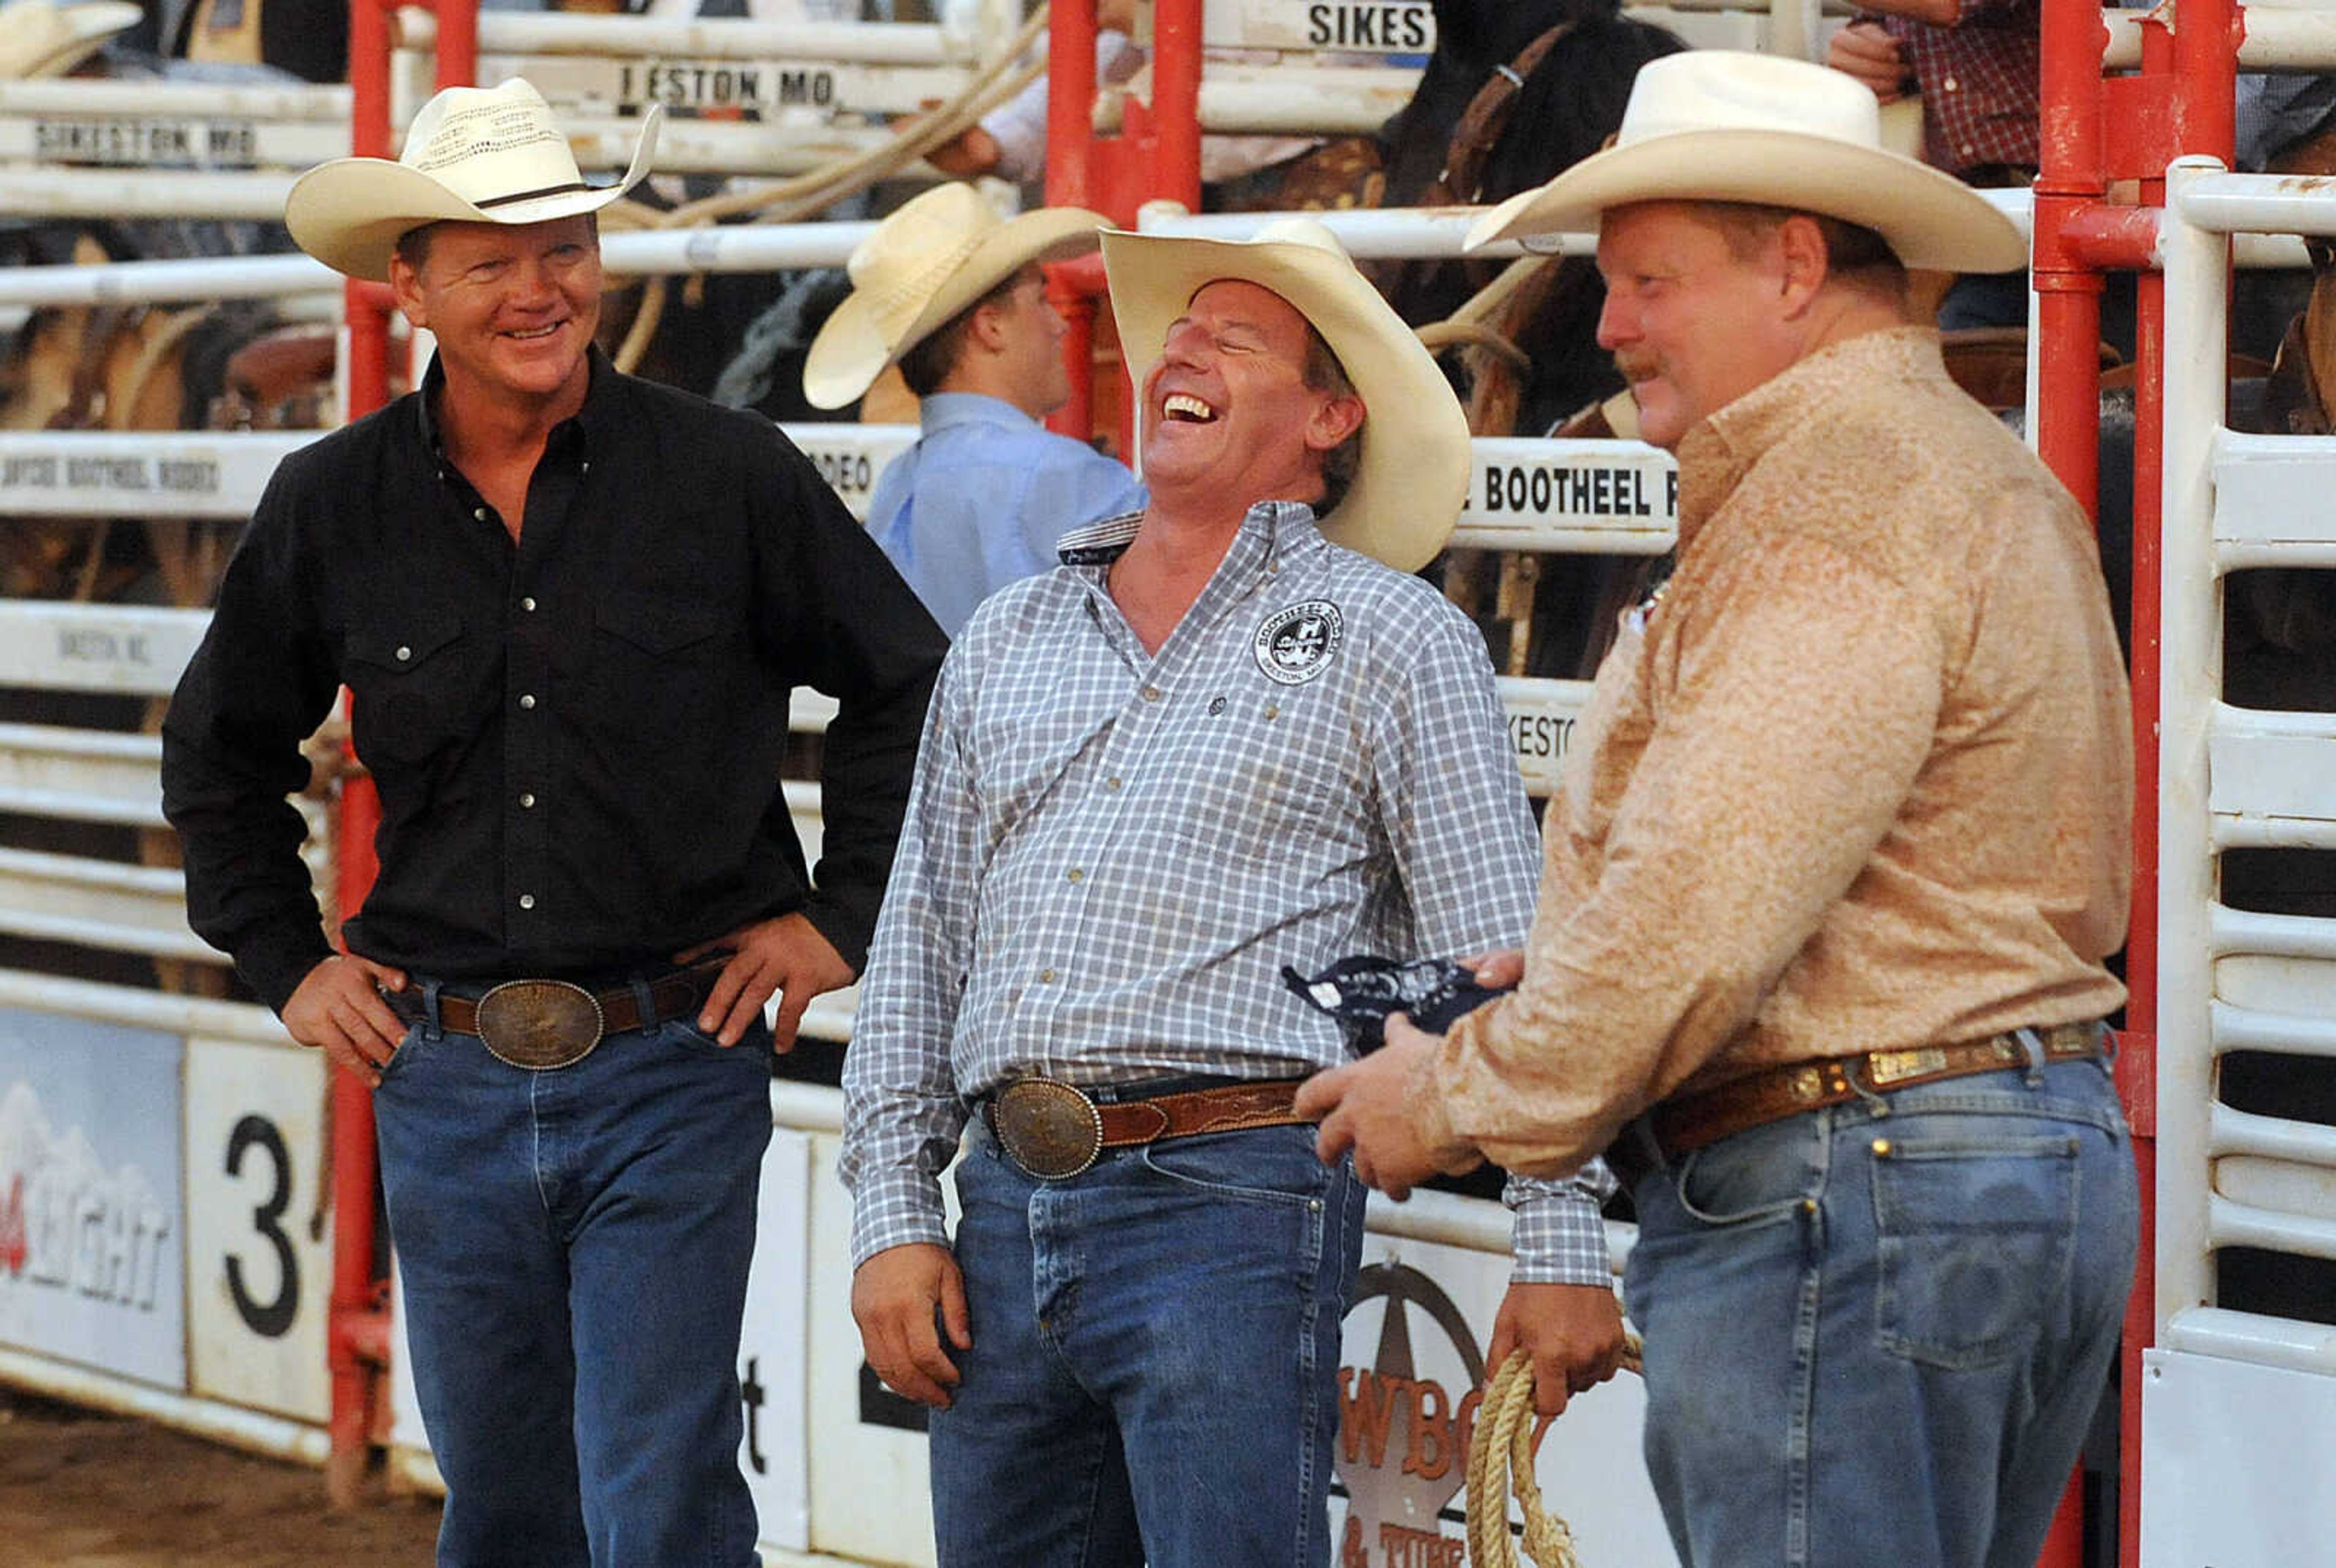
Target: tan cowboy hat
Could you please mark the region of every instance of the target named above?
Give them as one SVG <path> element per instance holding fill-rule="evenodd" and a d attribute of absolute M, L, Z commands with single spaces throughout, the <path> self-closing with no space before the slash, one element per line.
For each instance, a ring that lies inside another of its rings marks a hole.
<path fill-rule="evenodd" d="M 106 40 L 138 22 L 142 13 L 139 5 L 101 0 L 59 5 L 49 0 L 16 0 L 0 8 L 0 80 L 23 80 L 66 75 L 103 45 Z"/>
<path fill-rule="evenodd" d="M 1563 170 L 1542 188 L 1510 198 L 1475 223 L 1466 239 L 1471 248 L 1512 236 L 1595 230 L 1600 214 L 1611 208 L 1649 200 L 1712 200 L 1774 206 L 1837 218 L 1878 231 L 1906 267 L 1962 272 L 2011 271 L 2028 264 L 2027 245 L 2009 219 L 1954 177 L 1883 148 L 1878 102 L 1871 90 L 1845 73 L 1806 62 L 1762 54 L 1698 49 L 1654 60 L 1639 70 L 1614 145 Z"/>
<path fill-rule="evenodd" d="M 854 250 L 846 264 L 853 291 L 832 311 L 808 350 L 803 379 L 807 400 L 819 408 L 839 408 L 863 395 L 882 370 L 1031 261 L 1061 260 L 1093 250 L 1107 218 L 1077 208 L 1047 208 L 1004 219 L 972 186 L 952 181 L 922 193 L 890 215 Z"/>
<path fill-rule="evenodd" d="M 1330 229 L 1314 219 L 1287 218 L 1267 224 L 1252 240 L 1233 241 L 1105 230 L 1103 249 L 1112 303 L 1128 369 L 1138 396 L 1173 326 L 1199 290 L 1214 280 L 1241 279 L 1266 288 L 1293 306 L 1325 340 L 1358 392 L 1367 410 L 1358 470 L 1345 496 L 1322 522 L 1325 537 L 1403 571 L 1414 571 L 1430 562 L 1449 537 L 1465 497 L 1470 463 L 1470 436 L 1465 414 L 1446 380 L 1416 335 L 1358 270 Z"/>
<path fill-rule="evenodd" d="M 310 255 L 347 276 L 384 282 L 397 238 L 413 229 L 447 219 L 522 225 L 596 211 L 618 200 L 647 174 L 663 107 L 652 106 L 645 117 L 628 169 L 617 185 L 585 185 L 569 144 L 538 91 L 523 79 L 512 78 L 492 89 L 450 87 L 434 95 L 414 118 L 399 160 L 355 157 L 322 163 L 299 178 L 287 198 L 286 222 L 295 241 Z"/>

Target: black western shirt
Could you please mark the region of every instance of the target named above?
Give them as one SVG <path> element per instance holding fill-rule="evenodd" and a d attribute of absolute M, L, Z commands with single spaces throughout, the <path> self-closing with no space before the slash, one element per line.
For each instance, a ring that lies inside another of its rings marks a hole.
<path fill-rule="evenodd" d="M 308 775 L 299 747 L 348 686 L 356 749 L 380 787 L 379 877 L 346 933 L 350 950 L 430 978 L 603 977 L 640 969 L 753 920 L 800 910 L 855 968 L 862 963 L 893 852 L 920 726 L 945 639 L 913 595 L 800 453 L 766 420 L 617 373 L 596 350 L 584 406 L 553 432 L 531 480 L 520 541 L 443 456 L 429 413 L 442 377 L 434 364 L 423 390 L 293 454 L 280 465 L 226 575 L 213 620 L 164 723 L 164 809 L 183 840 L 191 922 L 277 1009 L 329 951 L 299 850 L 304 823 L 284 798 Z M 824 744 L 822 859 L 811 875 L 781 790 L 789 695 L 800 684 L 836 697 L 841 711 Z"/>

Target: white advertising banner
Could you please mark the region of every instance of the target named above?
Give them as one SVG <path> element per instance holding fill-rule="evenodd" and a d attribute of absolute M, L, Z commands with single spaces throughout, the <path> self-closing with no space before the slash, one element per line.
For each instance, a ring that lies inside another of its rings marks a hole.
<path fill-rule="evenodd" d="M 806 1436 L 807 1281 L 810 1252 L 811 1135 L 783 1127 L 775 1129 L 762 1168 L 756 1249 L 749 1278 L 738 1366 L 745 1423 L 739 1459 L 755 1502 L 762 1544 L 800 1551 L 810 1545 L 810 1507 Z"/>
<path fill-rule="evenodd" d="M 1461 1568 L 1465 1562 L 1466 1456 L 1485 1371 L 1483 1356 L 1510 1271 L 1506 1256 L 1374 1235 L 1366 1238 L 1363 1270 L 1346 1321 L 1340 1380 L 1341 1427 L 1335 1465 L 1332 1534 L 1338 1568 Z M 1667 1568 L 1677 1561 L 1640 1456 L 1645 1396 L 1636 1378 L 1627 1372 L 1588 1394 L 1575 1397 L 1542 1442 L 1535 1468 L 1546 1509 L 1571 1526 L 1582 1562 Z"/>
<path fill-rule="evenodd" d="M 183 1043 L 178 1037 L 61 1015 L 0 1010 L 0 1342 L 180 1391 L 186 1386 L 180 1080 Z"/>

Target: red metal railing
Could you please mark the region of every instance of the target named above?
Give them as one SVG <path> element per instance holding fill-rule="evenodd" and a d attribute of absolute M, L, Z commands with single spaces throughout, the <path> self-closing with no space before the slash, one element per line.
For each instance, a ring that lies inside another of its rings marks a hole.
<path fill-rule="evenodd" d="M 327 1328 L 330 1384 L 328 1488 L 335 1502 L 346 1505 L 359 1497 L 379 1425 L 391 1334 L 383 1285 L 375 1277 L 376 1160 L 371 1089 L 350 1072 L 335 1070 L 331 1092 L 334 1228 L 333 1286 Z M 404 0 L 350 0 L 349 81 L 352 92 L 352 152 L 361 156 L 392 156 L 391 95 L 392 11 Z M 390 296 L 384 286 L 351 280 L 346 287 L 349 420 L 372 412 L 388 402 Z M 374 834 L 379 820 L 378 796 L 371 781 L 356 769 L 344 778 L 340 805 L 336 887 L 338 906 L 345 918 L 361 904 L 375 875 Z M 436 86 L 471 84 L 476 76 L 476 0 L 418 0 L 438 15 Z"/>
<path fill-rule="evenodd" d="M 2046 0 L 2043 15 L 2042 148 L 2035 223 L 2035 279 L 2039 297 L 2039 449 L 2069 489 L 2090 506 L 2098 501 L 2098 305 L 2104 271 L 2136 272 L 2136 396 L 2132 507 L 2132 685 L 2136 755 L 2134 814 L 2135 906 L 2127 949 L 2129 998 L 2118 1065 L 2119 1084 L 2134 1132 L 2144 1200 L 2140 1265 L 2127 1310 L 2122 1366 L 2118 1559 L 2129 1568 L 2139 1560 L 2142 1354 L 2154 1339 L 2158 814 L 2156 740 L 2159 723 L 2164 308 L 2163 278 L 2153 270 L 2166 166 L 2176 156 L 2203 153 L 2231 160 L 2237 44 L 2244 27 L 2232 0 L 2188 0 L 2143 15 L 2141 72 L 2104 80 L 2102 58 L 2107 37 L 2098 0 Z M 2113 181 L 2136 181 L 2136 204 L 2111 206 L 2105 196 Z"/>

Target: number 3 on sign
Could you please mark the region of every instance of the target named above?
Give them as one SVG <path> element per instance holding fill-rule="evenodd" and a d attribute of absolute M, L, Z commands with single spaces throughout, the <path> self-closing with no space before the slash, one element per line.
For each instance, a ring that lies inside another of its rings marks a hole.
<path fill-rule="evenodd" d="M 319 1422 L 330 1407 L 325 1342 L 330 1244 L 314 1223 L 324 1137 L 325 1063 L 317 1054 L 248 1042 L 199 1038 L 189 1042 L 186 1113 L 187 1220 L 191 1374 L 198 1393 Z"/>
<path fill-rule="evenodd" d="M 281 1222 L 291 1198 L 291 1160 L 280 1130 L 263 1115 L 247 1115 L 236 1124 L 227 1147 L 226 1170 L 229 1176 L 239 1175 L 247 1155 L 257 1148 L 270 1164 L 274 1181 L 268 1199 L 250 1211 L 252 1229 L 274 1250 L 278 1284 L 271 1299 L 256 1300 L 248 1287 L 243 1259 L 230 1254 L 225 1263 L 229 1291 L 238 1314 L 252 1331 L 270 1339 L 283 1337 L 297 1317 L 300 1290 L 299 1261 Z"/>

